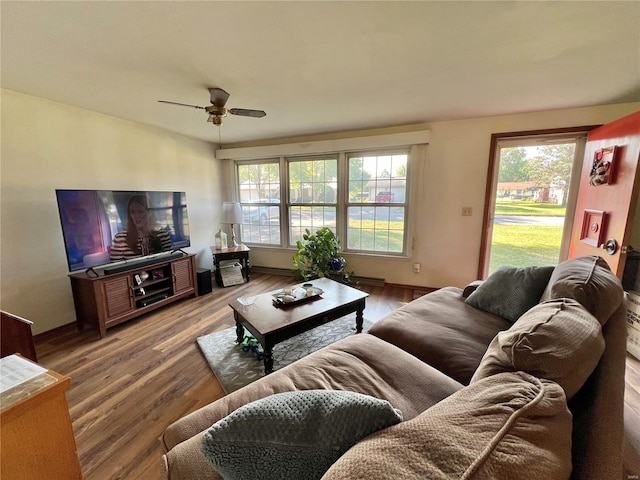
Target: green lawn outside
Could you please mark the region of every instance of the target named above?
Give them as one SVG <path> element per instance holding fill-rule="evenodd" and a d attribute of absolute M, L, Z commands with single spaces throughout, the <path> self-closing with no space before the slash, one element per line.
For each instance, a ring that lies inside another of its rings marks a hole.
<path fill-rule="evenodd" d="M 495 215 L 537 216 L 565 216 L 566 208 L 560 205 L 554 204 L 536 203 L 532 201 L 524 201 L 502 200 L 498 199 L 496 202 Z"/>
<path fill-rule="evenodd" d="M 493 238 L 489 275 L 502 266 L 512 266 L 519 267 L 534 266 L 557 265 L 558 261 L 563 227 L 540 226 L 534 225 L 493 225 Z"/>
<path fill-rule="evenodd" d="M 513 266 L 518 267 L 556 265 L 558 261 L 562 235 L 562 227 L 531 225 L 494 225 L 489 273 L 493 273 L 499 266 Z M 552 204 L 536 203 L 532 201 L 524 201 L 502 200 L 498 199 L 496 203 L 495 215 L 528 216 L 565 216 L 566 208 L 560 205 Z"/>
<path fill-rule="evenodd" d="M 393 221 L 369 220 L 350 220 L 348 225 L 349 231 L 349 248 L 360 249 L 374 251 L 402 252 L 404 239 L 404 222 Z"/>

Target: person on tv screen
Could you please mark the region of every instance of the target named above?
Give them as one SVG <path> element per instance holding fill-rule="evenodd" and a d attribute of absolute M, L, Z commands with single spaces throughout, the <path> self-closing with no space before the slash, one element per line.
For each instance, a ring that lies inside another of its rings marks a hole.
<path fill-rule="evenodd" d="M 110 260 L 122 260 L 172 250 L 172 241 L 167 231 L 157 227 L 153 210 L 149 208 L 146 196 L 142 195 L 134 195 L 129 199 L 127 210 L 127 228 L 122 232 L 117 233 L 113 239 L 110 251 Z"/>

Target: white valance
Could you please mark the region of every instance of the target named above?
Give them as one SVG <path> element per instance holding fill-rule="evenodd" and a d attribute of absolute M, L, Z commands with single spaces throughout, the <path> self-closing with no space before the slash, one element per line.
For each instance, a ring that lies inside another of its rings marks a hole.
<path fill-rule="evenodd" d="M 232 148 L 215 150 L 216 159 L 223 159 L 234 160 L 268 158 L 284 156 L 313 155 L 336 152 L 386 148 L 424 144 L 429 144 L 430 130 L 424 130 L 406 132 L 334 139 L 295 143 L 288 143 L 273 145 Z"/>

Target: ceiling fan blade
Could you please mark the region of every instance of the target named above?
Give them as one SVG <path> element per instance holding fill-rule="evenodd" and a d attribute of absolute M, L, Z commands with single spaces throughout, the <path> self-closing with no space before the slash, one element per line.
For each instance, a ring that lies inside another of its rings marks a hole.
<path fill-rule="evenodd" d="M 259 118 L 266 116 L 266 112 L 262 110 L 244 109 L 237 108 L 233 108 L 228 110 L 230 114 L 250 117 Z"/>
<path fill-rule="evenodd" d="M 175 102 L 170 101 L 158 100 L 159 103 L 162 103 L 175 105 L 188 107 L 200 109 L 205 109 L 205 107 L 187 104 Z"/>
<path fill-rule="evenodd" d="M 220 88 L 210 88 L 210 102 L 215 106 L 222 109 L 225 105 L 230 95 L 224 90 Z"/>

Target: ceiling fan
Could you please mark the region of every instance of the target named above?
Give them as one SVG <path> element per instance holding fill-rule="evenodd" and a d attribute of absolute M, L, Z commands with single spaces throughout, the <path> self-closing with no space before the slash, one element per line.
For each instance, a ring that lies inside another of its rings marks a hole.
<path fill-rule="evenodd" d="M 187 104 L 162 100 L 157 102 L 206 110 L 209 116 L 207 121 L 219 126 L 223 124 L 223 118 L 229 114 L 249 117 L 260 118 L 266 116 L 266 112 L 261 110 L 234 108 L 228 109 L 225 106 L 230 94 L 220 88 L 209 88 L 211 105 L 206 107 Z"/>

